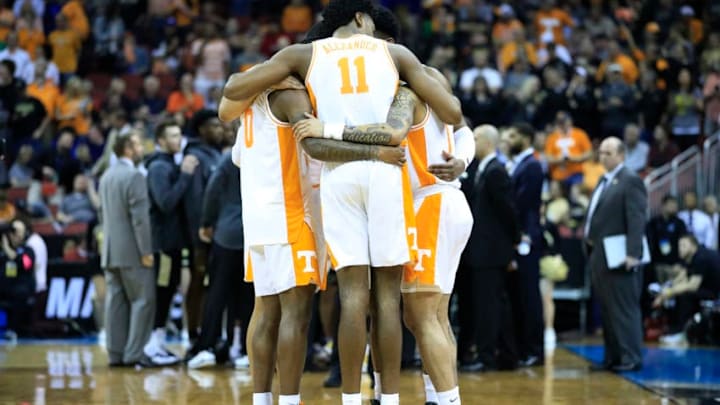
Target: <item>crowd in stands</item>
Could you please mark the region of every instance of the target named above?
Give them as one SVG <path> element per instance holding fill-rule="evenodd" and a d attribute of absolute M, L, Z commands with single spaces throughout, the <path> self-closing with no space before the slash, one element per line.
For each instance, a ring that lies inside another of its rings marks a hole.
<path fill-rule="evenodd" d="M 720 3 L 710 0 L 422 0 L 387 0 L 381 2 L 394 10 L 402 26 L 402 41 L 426 63 L 439 69 L 452 83 L 470 127 L 487 124 L 503 127 L 519 121 L 531 122 L 536 130 L 534 148 L 547 173 L 545 213 L 548 221 L 562 227 L 566 236 L 578 235 L 591 194 L 603 172 L 596 153 L 599 141 L 611 135 L 623 138 L 627 146 L 626 166 L 643 176 L 720 129 Z M 156 125 L 169 119 L 178 123 L 189 141 L 200 136 L 198 118 L 217 108 L 227 76 L 260 63 L 285 46 L 300 40 L 313 24 L 324 2 L 317 0 L 239 0 L 223 1 L 175 0 L 128 0 L 120 2 L 99 0 L 0 0 L 0 137 L 6 141 L 6 154 L 0 166 L 0 224 L 10 224 L 15 218 L 30 219 L 49 233 L 60 233 L 70 224 L 87 223 L 87 235 L 64 253 L 66 259 L 95 257 L 100 236 L 95 231 L 99 206 L 97 183 L 104 170 L 116 161 L 111 146 L 118 135 L 133 131 L 142 134 L 148 156 L 156 147 L 153 136 Z M 650 223 L 650 236 L 665 231 L 667 223 L 684 224 L 697 246 L 718 251 L 718 209 L 711 196 L 700 209 L 688 194 L 677 217 L 671 206 Z M 676 231 L 674 239 L 651 237 L 654 261 L 672 266 L 687 258 L 675 250 L 684 232 Z M 218 150 L 231 145 L 236 137 L 233 125 L 225 125 Z"/>

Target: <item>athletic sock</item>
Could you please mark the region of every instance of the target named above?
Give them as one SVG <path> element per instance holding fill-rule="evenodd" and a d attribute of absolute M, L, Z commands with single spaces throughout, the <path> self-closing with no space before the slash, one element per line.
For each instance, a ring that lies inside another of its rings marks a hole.
<path fill-rule="evenodd" d="M 273 401 L 272 394 L 271 392 L 266 392 L 264 393 L 253 393 L 253 405 L 273 405 Z"/>
<path fill-rule="evenodd" d="M 293 395 L 280 395 L 279 398 L 279 405 L 300 405 L 300 394 L 297 394 Z"/>
<path fill-rule="evenodd" d="M 342 405 L 362 405 L 362 398 L 361 393 L 357 393 L 349 394 L 342 393 Z"/>
<path fill-rule="evenodd" d="M 456 387 L 448 391 L 438 393 L 439 405 L 460 405 L 461 403 L 459 392 L 459 389 L 456 385 Z"/>
<path fill-rule="evenodd" d="M 424 373 L 423 372 L 422 379 L 423 377 L 426 398 L 426 402 L 430 402 L 439 403 L 438 395 L 433 384 L 429 375 Z"/>
<path fill-rule="evenodd" d="M 380 401 L 381 405 L 399 405 L 399 394 L 397 393 L 395 394 L 382 394 L 381 397 Z"/>
<path fill-rule="evenodd" d="M 379 401 L 381 398 L 382 391 L 381 380 L 381 373 L 377 372 L 373 372 L 374 378 L 374 399 Z"/>

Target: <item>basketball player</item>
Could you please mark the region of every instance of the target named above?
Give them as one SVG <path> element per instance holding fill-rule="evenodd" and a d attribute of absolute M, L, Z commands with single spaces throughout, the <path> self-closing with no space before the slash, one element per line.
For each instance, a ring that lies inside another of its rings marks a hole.
<path fill-rule="evenodd" d="M 455 342 L 447 316 L 450 297 L 460 256 L 468 239 L 472 225 L 472 215 L 456 180 L 474 156 L 474 141 L 471 131 L 464 125 L 452 136 L 450 127 L 440 122 L 428 108 L 410 90 L 404 89 L 410 93 L 407 103 L 393 103 L 388 117 L 411 114 L 414 118 L 414 125 L 407 136 L 411 178 L 416 213 L 417 233 L 414 237 L 414 248 L 419 252 L 417 265 L 407 265 L 403 285 L 404 317 L 407 325 L 417 339 L 424 365 L 430 376 L 423 375 L 428 403 L 459 404 L 459 398 L 455 360 Z M 343 139 L 357 139 L 360 134 L 374 133 L 373 142 L 382 144 L 399 142 L 397 126 L 387 123 L 366 125 L 344 130 Z M 399 28 L 392 12 L 383 7 L 378 7 L 373 17 L 376 26 L 375 37 L 391 41 L 399 35 Z M 322 123 L 316 119 L 308 119 L 295 125 L 295 135 L 301 139 L 306 136 L 322 136 Z M 379 400 L 381 376 L 376 367 L 375 380 L 375 401 Z M 371 336 L 374 356 L 379 340 L 374 327 Z M 449 87 L 445 78 L 436 70 L 429 68 L 430 72 Z M 451 155 L 456 145 L 460 147 L 457 152 L 459 159 Z M 402 88 L 395 100 L 401 97 Z M 436 394 L 434 385 L 441 391 Z"/>
<path fill-rule="evenodd" d="M 373 288 L 385 288 L 398 297 L 381 303 L 385 310 L 377 325 L 385 340 L 379 351 L 384 370 L 383 379 L 383 403 L 398 403 L 400 350 L 399 292 L 401 266 L 410 261 L 410 250 L 408 245 L 401 169 L 377 162 L 363 161 L 341 164 L 325 164 L 322 176 L 323 227 L 334 266 L 338 271 L 341 300 L 339 343 L 343 384 L 343 403 L 360 404 L 360 372 L 366 339 L 366 318 L 370 299 L 367 266 L 371 265 L 378 278 Z M 234 100 L 242 100 L 295 72 L 304 78 L 318 117 L 331 124 L 325 136 L 337 139 L 341 136 L 343 125 L 356 125 L 384 120 L 394 96 L 400 75 L 422 96 L 429 99 L 442 119 L 457 123 L 461 118 L 459 103 L 425 72 L 416 57 L 405 48 L 379 41 L 369 36 L 374 30 L 371 14 L 373 7 L 371 1 L 335 0 L 330 3 L 324 13 L 325 21 L 334 33 L 333 38 L 315 42 L 311 45 L 296 45 L 288 47 L 254 70 L 232 76 L 225 90 L 225 97 Z"/>

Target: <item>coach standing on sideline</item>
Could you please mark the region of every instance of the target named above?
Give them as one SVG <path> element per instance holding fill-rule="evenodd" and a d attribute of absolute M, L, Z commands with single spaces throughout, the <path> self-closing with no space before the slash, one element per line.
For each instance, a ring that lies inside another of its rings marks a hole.
<path fill-rule="evenodd" d="M 100 190 L 103 238 L 101 256 L 101 267 L 105 270 L 107 286 L 106 311 L 105 317 L 109 362 L 111 367 L 129 365 L 153 366 L 161 365 L 142 350 L 150 337 L 154 321 L 155 307 L 155 273 L 152 269 L 153 265 L 152 242 L 149 213 L 150 207 L 146 180 L 136 166 L 143 158 L 143 148 L 138 133 L 119 135 L 112 149 L 119 160 L 104 173 L 100 181 Z"/>
<path fill-rule="evenodd" d="M 598 366 L 592 366 L 592 370 L 633 371 L 642 368 L 642 324 L 640 302 L 643 274 L 639 267 L 643 252 L 643 242 L 647 205 L 647 195 L 643 180 L 624 167 L 625 147 L 619 138 L 611 137 L 603 141 L 599 150 L 600 160 L 607 172 L 600 180 L 592 196 L 585 224 L 585 240 L 589 255 L 589 264 L 595 293 L 600 300 L 605 350 L 604 362 Z M 606 258 L 608 254 L 602 244 L 606 237 L 626 235 L 626 262 L 618 268 L 608 268 Z"/>

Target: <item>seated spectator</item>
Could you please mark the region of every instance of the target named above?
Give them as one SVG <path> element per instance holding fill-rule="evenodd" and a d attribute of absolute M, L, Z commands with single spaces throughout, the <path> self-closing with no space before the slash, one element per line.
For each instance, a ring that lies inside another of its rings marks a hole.
<path fill-rule="evenodd" d="M 460 90 L 466 95 L 469 95 L 475 87 L 477 77 L 481 76 L 485 79 L 487 86 L 491 93 L 496 94 L 503 86 L 503 79 L 499 72 L 490 65 L 489 60 L 489 51 L 485 48 L 475 48 L 472 53 L 473 66 L 462 72 L 459 83 Z"/>
<path fill-rule="evenodd" d="M 699 244 L 696 238 L 691 234 L 686 234 L 679 240 L 679 251 L 683 264 L 673 267 L 671 273 L 672 278 L 662 290 L 653 303 L 656 308 L 664 307 L 669 316 L 669 325 L 668 334 L 660 338 L 661 343 L 671 345 L 684 343 L 686 339 L 684 332 L 686 326 L 694 314 L 700 310 L 700 303 L 704 300 L 716 300 L 720 291 L 720 254 L 710 250 Z"/>
<path fill-rule="evenodd" d="M 631 85 L 635 84 L 637 82 L 639 75 L 639 71 L 637 65 L 631 57 L 623 53 L 617 41 L 613 40 L 609 42 L 607 49 L 608 55 L 608 59 L 602 62 L 597 71 L 596 75 L 596 79 L 598 82 L 602 82 L 606 79 L 605 76 L 611 66 L 616 65 L 620 66 L 622 77 L 626 84 Z"/>
<path fill-rule="evenodd" d="M 695 11 L 692 6 L 685 5 L 680 8 L 680 13 L 682 17 L 682 24 L 689 34 L 690 35 L 690 39 L 693 45 L 696 46 L 700 45 L 704 38 L 703 21 L 700 19 L 695 17 Z"/>
<path fill-rule="evenodd" d="M 73 192 L 65 196 L 62 201 L 57 217 L 58 221 L 65 224 L 76 222 L 91 223 L 95 221 L 97 217 L 97 211 L 100 206 L 100 199 L 94 186 L 89 184 L 89 180 L 84 174 L 79 174 L 74 178 Z"/>
<path fill-rule="evenodd" d="M 14 77 L 20 79 L 22 76 L 22 71 L 25 66 L 31 63 L 30 55 L 24 49 L 20 48 L 18 34 L 16 31 L 11 31 L 8 35 L 5 49 L 0 52 L 0 60 L 10 60 L 14 62 L 15 68 Z"/>
<path fill-rule="evenodd" d="M 14 24 L 15 20 L 15 14 L 12 9 L 9 5 L 9 0 L 0 0 L 0 42 L 6 42 L 8 36 Z"/>
<path fill-rule="evenodd" d="M 17 28 L 19 46 L 26 51 L 32 60 L 34 60 L 40 48 L 45 44 L 46 38 L 43 29 L 42 21 L 37 15 L 32 7 L 25 7 L 23 10 L 17 23 L 16 30 Z"/>
<path fill-rule="evenodd" d="M 620 64 L 612 64 L 607 68 L 608 76 L 604 84 L 597 94 L 599 101 L 599 110 L 603 113 L 603 117 L 601 127 L 603 137 L 612 136 L 622 137 L 622 133 L 626 125 L 635 121 L 636 115 L 636 103 L 635 94 L 631 86 L 624 81 L 622 76 L 623 68 Z"/>
<path fill-rule="evenodd" d="M 48 37 L 48 42 L 52 49 L 53 61 L 57 66 L 61 75 L 61 81 L 64 82 L 70 77 L 76 73 L 82 44 L 81 37 L 72 29 L 68 25 L 68 21 L 64 14 L 60 13 L 56 16 L 56 29 Z"/>
<path fill-rule="evenodd" d="M 495 46 L 499 48 L 511 41 L 518 39 L 518 32 L 524 38 L 525 34 L 523 24 L 516 18 L 514 10 L 510 5 L 505 3 L 500 6 L 497 11 L 498 17 L 492 28 L 492 39 Z"/>
<path fill-rule="evenodd" d="M 593 88 L 589 80 L 587 69 L 578 66 L 575 70 L 566 92 L 572 118 L 577 127 L 581 128 L 586 131 L 591 138 L 597 138 L 598 134 L 599 120 L 597 106 L 597 101 L 593 92 Z"/>
<path fill-rule="evenodd" d="M 160 82 L 158 78 L 154 76 L 149 76 L 144 79 L 142 91 L 142 94 L 139 101 L 139 105 L 148 107 L 149 111 L 152 116 L 157 116 L 166 110 L 166 99 L 161 96 L 159 92 L 160 88 Z"/>
<path fill-rule="evenodd" d="M 679 154 L 679 147 L 670 139 L 666 130 L 662 125 L 657 125 L 653 133 L 654 141 L 650 149 L 648 160 L 648 163 L 651 168 L 657 168 L 666 164 L 672 161 L 673 158 Z"/>
<path fill-rule="evenodd" d="M 312 10 L 309 5 L 308 6 L 304 0 L 293 0 L 284 8 L 281 19 L 281 26 L 284 32 L 293 35 L 295 35 L 308 32 L 313 22 L 313 17 Z"/>
<path fill-rule="evenodd" d="M 471 122 L 473 126 L 484 124 L 498 125 L 502 109 L 502 103 L 499 96 L 491 92 L 484 77 L 476 76 L 473 92 L 462 98 L 462 104 L 463 110 Z"/>
<path fill-rule="evenodd" d="M 56 181 L 59 186 L 67 193 L 72 190 L 73 182 L 75 177 L 80 171 L 80 164 L 75 158 L 72 152 L 75 144 L 75 134 L 73 128 L 61 128 L 56 142 L 53 147 L 44 152 L 44 156 L 40 159 L 44 166 L 43 171 L 45 176 Z"/>
<path fill-rule="evenodd" d="M 545 148 L 545 152 L 550 168 L 550 178 L 570 185 L 583 182 L 583 163 L 592 157 L 592 145 L 586 133 L 581 129 L 573 126 L 573 122 L 568 113 L 564 111 L 559 111 L 556 116 L 555 127 L 555 131 L 550 134 L 546 142 Z"/>
<path fill-rule="evenodd" d="M 668 104 L 666 91 L 659 88 L 658 83 L 658 75 L 655 73 L 644 68 L 640 80 L 640 87 L 637 99 L 641 125 L 644 128 L 649 130 L 654 128 L 660 124 Z"/>
<path fill-rule="evenodd" d="M 565 32 L 573 28 L 575 24 L 570 15 L 560 7 L 557 7 L 555 0 L 544 0 L 541 7 L 536 13 L 534 22 L 538 40 L 544 35 L 549 37 L 553 42 L 562 44 L 566 43 Z"/>
<path fill-rule="evenodd" d="M 15 219 L 10 225 L 10 230 L 2 235 L 0 245 L 0 268 L 4 269 L 0 274 L 0 301 L 7 303 L 8 327 L 6 335 L 11 340 L 16 339 L 18 334 L 25 335 L 30 325 L 27 320 L 31 319 L 30 313 L 34 302 L 35 289 L 34 266 L 34 252 L 26 246 L 27 231 L 23 222 Z"/>
<path fill-rule="evenodd" d="M 206 23 L 205 28 L 205 40 L 197 53 L 200 62 L 197 67 L 194 84 L 195 89 L 204 99 L 207 103 L 210 91 L 214 87 L 224 87 L 226 79 L 228 75 L 228 69 L 231 58 L 230 48 L 226 39 L 222 37 L 214 24 L 210 23 Z"/>
<path fill-rule="evenodd" d="M 625 167 L 637 173 L 642 173 L 647 166 L 649 151 L 649 147 L 647 143 L 640 139 L 640 128 L 635 124 L 628 124 L 625 129 L 624 134 L 624 138 L 626 147 L 625 160 Z"/>
<path fill-rule="evenodd" d="M 58 105 L 61 99 L 61 94 L 59 88 L 52 81 L 48 80 L 47 75 L 48 62 L 43 58 L 39 58 L 35 61 L 33 70 L 34 76 L 33 80 L 28 85 L 26 91 L 26 95 L 40 101 L 45 109 L 45 117 L 43 121 L 35 131 L 33 135 L 33 139 L 39 139 L 50 126 L 55 117 Z"/>
<path fill-rule="evenodd" d="M 133 102 L 126 96 L 126 82 L 121 78 L 116 77 L 111 80 L 110 85 L 105 98 L 102 103 L 101 116 L 107 119 L 109 114 L 108 113 L 121 108 L 127 115 L 131 114 L 134 106 Z"/>
<path fill-rule="evenodd" d="M 167 112 L 172 114 L 179 113 L 183 114 L 187 120 L 191 119 L 194 114 L 204 108 L 205 103 L 202 95 L 194 90 L 193 74 L 187 73 L 181 77 L 179 89 L 171 93 L 168 99 L 167 108 Z"/>
<path fill-rule="evenodd" d="M 688 232 L 695 236 L 696 240 L 707 248 L 712 249 L 715 238 L 714 232 L 710 217 L 704 212 L 697 207 L 697 194 L 693 191 L 688 191 L 683 195 L 684 210 L 677 215 L 682 219 L 686 225 Z"/>
<path fill-rule="evenodd" d="M 552 66 L 547 66 L 542 72 L 543 86 L 534 93 L 532 101 L 536 106 L 533 116 L 532 123 L 534 127 L 543 130 L 552 131 L 558 112 L 563 111 L 568 111 L 570 108 L 566 92 L 568 85 L 563 72 Z"/>
<path fill-rule="evenodd" d="M 149 50 L 141 44 L 137 44 L 135 37 L 132 32 L 125 32 L 122 48 L 122 61 L 126 72 L 132 74 L 143 75 L 147 73 L 151 66 L 151 60 Z"/>
<path fill-rule="evenodd" d="M 34 170 L 31 164 L 33 156 L 33 148 L 29 145 L 23 145 L 20 149 L 16 160 L 11 167 L 9 172 L 10 182 L 13 187 L 28 187 L 33 179 Z"/>
<path fill-rule="evenodd" d="M 56 64 L 48 58 L 44 48 L 39 46 L 33 56 L 34 63 L 30 63 L 23 69 L 22 76 L 23 81 L 28 84 L 32 83 L 35 79 L 35 72 L 37 64 L 40 60 L 44 61 L 45 69 L 45 78 L 56 86 L 60 86 L 60 73 Z"/>
<path fill-rule="evenodd" d="M 8 201 L 8 195 L 7 188 L 2 187 L 4 188 L 0 188 L 0 225 L 4 224 L 8 224 L 15 218 L 16 214 L 16 209 L 12 202 Z"/>
<path fill-rule="evenodd" d="M 513 31 L 511 40 L 505 42 L 500 49 L 498 56 L 498 66 L 500 71 L 504 73 L 519 59 L 525 59 L 533 66 L 538 65 L 538 55 L 535 46 L 530 42 L 526 40 L 524 31 L 521 26 L 519 29 Z"/>
<path fill-rule="evenodd" d="M 91 119 L 90 114 L 92 110 L 92 101 L 89 96 L 89 92 L 85 84 L 81 79 L 74 77 L 67 81 L 64 91 L 59 99 L 56 107 L 55 118 L 59 121 L 58 126 L 72 128 L 75 132 L 77 136 L 84 137 L 88 134 L 91 124 Z"/>
<path fill-rule="evenodd" d="M 697 145 L 701 134 L 701 117 L 703 109 L 703 101 L 701 92 L 693 83 L 691 72 L 689 69 L 683 68 L 678 75 L 678 89 L 671 94 L 667 113 L 672 132 L 673 137 L 682 151 L 692 146 Z"/>

